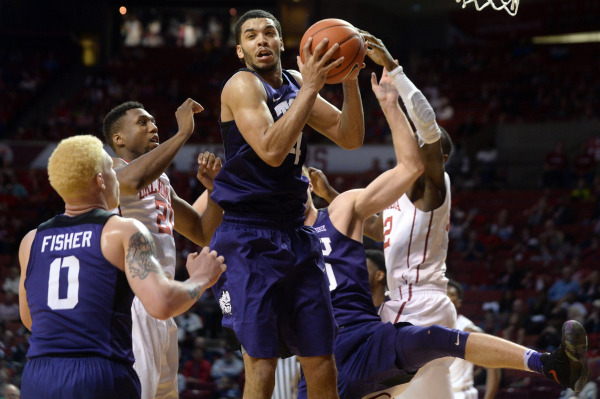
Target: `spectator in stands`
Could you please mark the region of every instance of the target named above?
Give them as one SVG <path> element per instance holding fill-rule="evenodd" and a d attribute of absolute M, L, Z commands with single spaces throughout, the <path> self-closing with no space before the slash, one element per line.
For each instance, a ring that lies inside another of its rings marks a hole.
<path fill-rule="evenodd" d="M 467 261 L 478 261 L 484 258 L 486 249 L 482 241 L 478 238 L 478 234 L 476 230 L 469 231 L 467 240 L 464 246 L 463 259 Z"/>
<path fill-rule="evenodd" d="M 477 162 L 477 168 L 480 185 L 483 188 L 488 189 L 492 188 L 497 176 L 498 151 L 494 146 L 491 140 L 476 152 L 475 158 Z"/>
<path fill-rule="evenodd" d="M 600 298 L 600 270 L 592 270 L 587 277 L 584 277 L 580 282 L 580 290 L 578 296 L 585 302 L 591 302 L 595 300 Z M 594 239 L 597 244 L 599 239 L 596 237 Z M 596 251 L 598 248 L 596 245 Z M 596 254 L 600 253 L 600 252 L 596 252 Z"/>
<path fill-rule="evenodd" d="M 544 161 L 543 172 L 543 187 L 554 188 L 563 188 L 567 186 L 568 175 L 568 158 L 566 153 L 564 141 L 560 140 L 556 144 L 555 148 L 547 153 Z"/>
<path fill-rule="evenodd" d="M 19 290 L 20 275 L 20 271 L 17 266 L 13 265 L 10 269 L 9 274 L 6 278 L 2 286 L 3 291 L 6 293 L 11 293 L 18 296 Z"/>
<path fill-rule="evenodd" d="M 573 269 L 569 266 L 563 266 L 561 273 L 561 277 L 557 280 L 554 283 L 548 290 L 548 298 L 551 302 L 555 304 L 564 299 L 570 293 L 577 294 L 580 288 L 580 284 L 573 280 Z"/>
<path fill-rule="evenodd" d="M 238 386 L 235 382 L 235 380 L 229 377 L 223 377 L 218 381 L 217 386 L 217 399 L 237 399 L 242 396 L 240 390 Z"/>
<path fill-rule="evenodd" d="M 576 394 L 572 389 L 567 389 L 561 393 L 561 396 L 557 399 L 597 399 L 598 395 L 598 390 L 597 383 L 593 381 L 589 381 L 580 392 Z"/>
<path fill-rule="evenodd" d="M 233 351 L 229 349 L 227 349 L 222 357 L 216 360 L 213 364 L 211 372 L 211 375 L 218 384 L 222 378 L 226 377 L 235 381 L 237 380 L 244 369 L 243 361 L 236 357 Z"/>
<path fill-rule="evenodd" d="M 522 288 L 522 282 L 523 276 L 522 269 L 516 267 L 514 259 L 508 257 L 504 262 L 504 272 L 497 281 L 498 287 L 502 289 L 517 290 Z"/>
<path fill-rule="evenodd" d="M 4 302 L 0 304 L 0 320 L 2 323 L 20 321 L 19 306 L 17 302 L 16 297 L 12 292 L 6 292 L 5 295 Z"/>
<path fill-rule="evenodd" d="M 591 190 L 588 186 L 586 181 L 583 177 L 579 177 L 576 181 L 576 185 L 571 192 L 571 198 L 574 200 L 587 202 L 592 200 L 593 198 Z"/>
<path fill-rule="evenodd" d="M 499 211 L 497 216 L 496 221 L 490 225 L 490 233 L 498 237 L 500 240 L 505 241 L 511 239 L 514 231 L 514 226 L 508 222 L 508 211 L 505 207 Z"/>
<path fill-rule="evenodd" d="M 192 359 L 185 362 L 182 373 L 185 378 L 185 389 L 205 389 L 214 390 L 214 385 L 211 375 L 212 364 L 204 358 L 204 349 L 198 347 L 193 349 Z"/>
<path fill-rule="evenodd" d="M 21 397 L 20 394 L 20 390 L 16 385 L 8 383 L 2 385 L 2 393 L 3 394 L 2 399 L 18 399 Z"/>
<path fill-rule="evenodd" d="M 595 299 L 592 303 L 591 311 L 587 317 L 584 325 L 588 333 L 600 333 L 600 299 Z"/>
<path fill-rule="evenodd" d="M 129 16 L 122 26 L 121 28 L 121 32 L 124 37 L 124 42 L 125 46 L 130 47 L 135 47 L 140 45 L 142 40 L 143 34 L 143 28 L 142 24 L 135 14 Z"/>
<path fill-rule="evenodd" d="M 194 312 L 194 306 L 187 311 L 181 315 L 177 316 L 175 320 L 178 326 L 178 339 L 181 343 L 188 334 L 192 339 L 199 335 L 204 326 L 202 319 Z"/>

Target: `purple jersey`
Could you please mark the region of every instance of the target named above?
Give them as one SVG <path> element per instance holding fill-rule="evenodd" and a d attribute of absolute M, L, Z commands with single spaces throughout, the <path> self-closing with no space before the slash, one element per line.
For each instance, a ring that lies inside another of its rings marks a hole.
<path fill-rule="evenodd" d="M 96 209 L 74 217 L 58 215 L 39 226 L 32 244 L 25 282 L 25 287 L 32 320 L 32 332 L 28 357 L 51 356 L 98 356 L 133 364 L 131 333 L 132 323 L 130 311 L 133 295 L 124 273 L 105 259 L 101 247 L 101 235 L 105 224 L 113 214 L 100 209 Z"/>
<path fill-rule="evenodd" d="M 333 225 L 330 220 L 327 208 L 320 210 L 313 226 L 316 231 L 322 246 L 334 314 L 337 324 L 341 327 L 366 322 L 381 321 L 373 304 L 370 290 L 366 260 L 363 244 L 340 233 Z"/>
<path fill-rule="evenodd" d="M 300 133 L 296 143 L 280 167 L 273 167 L 265 163 L 248 144 L 240 132 L 234 120 L 220 122 L 226 160 L 214 182 L 214 188 L 211 198 L 226 211 L 255 214 L 301 215 L 304 211 L 304 205 L 307 199 L 307 180 L 302 178 L 301 169 L 306 157 L 307 146 Z M 283 70 L 283 85 L 278 90 L 272 87 L 261 79 L 267 95 L 267 104 L 275 122 L 282 117 L 292 104 L 299 90 L 299 85 L 290 73 Z M 260 79 L 259 75 L 248 69 L 241 69 L 255 74 Z"/>

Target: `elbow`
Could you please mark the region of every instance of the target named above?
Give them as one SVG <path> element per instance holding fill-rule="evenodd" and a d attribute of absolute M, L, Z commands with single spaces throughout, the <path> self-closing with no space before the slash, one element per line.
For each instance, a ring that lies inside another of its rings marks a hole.
<path fill-rule="evenodd" d="M 361 148 L 363 144 L 364 138 L 364 131 L 363 134 L 358 137 L 355 137 L 351 139 L 346 140 L 342 143 L 340 143 L 340 147 L 346 150 L 353 150 Z"/>
<path fill-rule="evenodd" d="M 149 315 L 157 319 L 162 320 L 166 320 L 173 316 L 172 308 L 166 303 L 161 304 L 153 304 L 152 306 L 148 306 L 144 305 L 145 308 Z"/>
<path fill-rule="evenodd" d="M 283 154 L 279 151 L 274 151 L 270 152 L 266 152 L 264 153 L 260 156 L 263 161 L 264 162 L 268 165 L 272 167 L 278 167 L 282 165 L 285 159 L 288 154 L 288 152 L 287 152 Z"/>

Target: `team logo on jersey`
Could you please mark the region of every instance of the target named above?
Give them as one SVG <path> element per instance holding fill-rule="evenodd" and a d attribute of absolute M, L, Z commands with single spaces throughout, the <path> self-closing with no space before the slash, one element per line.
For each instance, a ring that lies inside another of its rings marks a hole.
<path fill-rule="evenodd" d="M 219 299 L 219 304 L 223 314 L 232 315 L 232 310 L 230 296 L 229 292 L 225 289 L 224 292 L 223 290 Z"/>
<path fill-rule="evenodd" d="M 315 231 L 318 232 L 324 232 L 326 231 L 326 227 L 327 226 L 324 225 L 320 226 L 314 227 Z"/>

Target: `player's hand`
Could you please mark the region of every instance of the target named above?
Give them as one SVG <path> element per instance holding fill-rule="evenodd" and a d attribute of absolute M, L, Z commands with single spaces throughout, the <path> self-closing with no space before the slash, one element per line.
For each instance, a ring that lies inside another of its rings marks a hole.
<path fill-rule="evenodd" d="M 310 49 L 313 38 L 309 37 L 302 49 L 304 57 L 304 62 L 302 62 L 301 57 L 297 55 L 297 61 L 299 69 L 302 75 L 303 87 L 313 88 L 318 91 L 324 86 L 327 75 L 331 70 L 341 65 L 344 59 L 344 56 L 332 61 L 333 54 L 340 48 L 338 43 L 333 44 L 327 51 L 328 39 L 323 39 L 315 48 L 312 55 Z"/>
<path fill-rule="evenodd" d="M 220 158 L 215 156 L 213 153 L 207 151 L 198 155 L 198 164 L 197 179 L 203 184 L 206 189 L 212 190 L 213 188 L 214 180 L 222 167 L 222 163 Z"/>
<path fill-rule="evenodd" d="M 382 105 L 387 104 L 397 104 L 399 93 L 392 80 L 389 76 L 387 71 L 384 67 L 381 79 L 377 83 L 377 78 L 375 73 L 372 73 L 371 77 L 371 81 L 372 89 L 375 95 L 378 100 Z"/>
<path fill-rule="evenodd" d="M 366 52 L 367 56 L 377 64 L 382 66 L 386 68 L 390 72 L 398 66 L 398 65 L 394 60 L 381 40 L 370 34 L 369 32 L 359 29 L 359 31 L 362 35 L 364 40 L 367 47 L 367 51 Z"/>
<path fill-rule="evenodd" d="M 309 178 L 313 188 L 313 192 L 318 196 L 328 201 L 330 201 L 338 195 L 337 191 L 333 189 L 329 183 L 327 178 L 324 173 L 320 170 L 313 167 L 309 167 L 308 170 Z"/>
<path fill-rule="evenodd" d="M 205 288 L 211 287 L 213 285 L 217 282 L 220 276 L 227 268 L 223 256 L 219 256 L 216 251 L 208 249 L 210 248 L 205 246 L 199 254 L 195 252 L 188 254 L 186 265 L 191 280 L 198 282 L 203 280 L 207 282 Z"/>
<path fill-rule="evenodd" d="M 194 129 L 194 114 L 198 113 L 203 111 L 204 109 L 201 105 L 189 97 L 177 110 L 175 114 L 177 121 L 178 127 L 178 131 L 190 136 Z"/>

